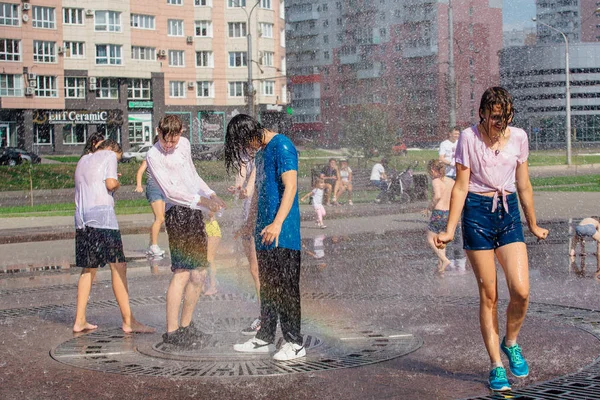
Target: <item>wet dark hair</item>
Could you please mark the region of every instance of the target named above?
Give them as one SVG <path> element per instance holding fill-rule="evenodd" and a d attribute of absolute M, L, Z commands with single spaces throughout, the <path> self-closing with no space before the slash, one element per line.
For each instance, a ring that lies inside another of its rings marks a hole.
<path fill-rule="evenodd" d="M 327 161 L 330 163 L 331 161 L 335 161 L 337 164 L 337 160 L 335 158 L 331 158 Z"/>
<path fill-rule="evenodd" d="M 455 131 L 459 131 L 460 133 L 461 129 L 457 126 L 453 126 L 451 127 L 450 127 L 448 132 L 451 133 Z"/>
<path fill-rule="evenodd" d="M 507 125 L 513 118 L 515 110 L 513 106 L 513 99 L 507 90 L 501 87 L 489 87 L 483 94 L 481 100 L 479 109 L 480 123 L 484 122 L 482 115 L 486 110 L 493 110 L 494 106 L 499 105 L 501 106 L 503 120 L 502 121 L 502 130 L 506 129 Z"/>
<path fill-rule="evenodd" d="M 97 132 L 89 136 L 84 147 L 83 151 L 82 156 L 88 154 L 95 152 L 97 150 L 98 144 L 105 140 L 105 136 L 101 133 Z"/>
<path fill-rule="evenodd" d="M 183 124 L 181 120 L 178 116 L 174 115 L 167 115 L 160 119 L 158 128 L 159 134 L 161 134 L 164 139 L 178 135 L 182 133 Z"/>
<path fill-rule="evenodd" d="M 157 143 L 159 140 L 159 136 L 157 133 L 153 138 L 152 143 L 153 145 Z"/>
<path fill-rule="evenodd" d="M 110 150 L 115 152 L 116 153 L 121 154 L 123 153 L 121 145 L 119 143 L 112 139 L 106 139 L 100 143 L 96 149 L 97 150 Z"/>
<path fill-rule="evenodd" d="M 260 143 L 262 143 L 264 128 L 257 120 L 246 114 L 238 114 L 230 120 L 227 126 L 224 149 L 224 157 L 226 169 L 228 173 L 234 172 L 239 173 L 242 165 L 246 163 L 248 159 L 252 157 L 249 151 L 251 143 L 256 140 Z"/>

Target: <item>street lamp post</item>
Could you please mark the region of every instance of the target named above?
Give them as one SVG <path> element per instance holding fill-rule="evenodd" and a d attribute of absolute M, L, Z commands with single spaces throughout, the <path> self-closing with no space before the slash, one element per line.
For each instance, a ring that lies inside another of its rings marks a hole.
<path fill-rule="evenodd" d="M 453 18 L 452 0 L 449 0 L 448 5 L 448 42 L 449 48 L 448 59 L 449 68 L 448 72 L 449 84 L 449 104 L 450 108 L 449 119 L 449 126 L 452 127 L 456 126 L 456 83 L 454 61 L 454 41 Z"/>
<path fill-rule="evenodd" d="M 247 54 L 248 76 L 247 88 L 248 104 L 248 113 L 250 116 L 254 116 L 254 91 L 252 81 L 252 39 L 250 21 L 252 13 L 257 6 L 260 2 L 260 0 L 257 0 L 253 7 L 247 15 Z"/>
<path fill-rule="evenodd" d="M 570 103 L 571 99 L 570 92 L 570 78 L 569 55 L 569 46 L 567 36 L 561 31 L 545 23 L 536 20 L 536 18 L 532 18 L 533 21 L 561 34 L 565 42 L 565 68 L 566 90 L 566 127 L 567 165 L 571 165 L 572 160 L 571 147 L 571 107 Z"/>

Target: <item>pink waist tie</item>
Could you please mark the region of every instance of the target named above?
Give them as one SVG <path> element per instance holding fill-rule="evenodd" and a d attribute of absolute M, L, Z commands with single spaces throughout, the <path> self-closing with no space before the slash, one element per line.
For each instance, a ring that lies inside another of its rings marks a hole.
<path fill-rule="evenodd" d="M 491 211 L 492 213 L 496 211 L 498 204 L 498 199 L 500 193 L 502 196 L 502 203 L 504 210 L 508 213 L 509 211 L 507 198 L 507 194 L 504 188 L 505 187 L 502 187 L 495 192 L 493 198 L 492 210 Z"/>

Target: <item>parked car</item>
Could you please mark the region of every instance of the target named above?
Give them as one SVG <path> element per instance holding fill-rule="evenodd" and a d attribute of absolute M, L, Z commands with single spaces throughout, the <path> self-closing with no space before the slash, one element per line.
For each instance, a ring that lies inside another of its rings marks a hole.
<path fill-rule="evenodd" d="M 194 160 L 222 160 L 224 153 L 224 146 L 221 144 L 206 145 L 204 144 L 193 144 L 191 148 L 192 158 Z"/>
<path fill-rule="evenodd" d="M 22 164 L 23 160 L 20 153 L 15 151 L 10 148 L 2 148 L 0 151 L 0 165 L 4 165 L 13 166 Z"/>
<path fill-rule="evenodd" d="M 19 148 L 9 147 L 6 149 L 10 149 L 21 154 L 21 157 L 23 161 L 29 162 L 34 164 L 38 164 L 41 163 L 41 157 L 40 157 L 36 154 L 32 152 L 29 152 Z"/>
<path fill-rule="evenodd" d="M 128 151 L 123 153 L 122 158 L 122 162 L 128 162 L 132 160 L 140 162 L 145 160 L 146 156 L 148 152 L 153 146 L 152 144 L 144 144 L 142 145 L 138 145 L 133 147 Z"/>

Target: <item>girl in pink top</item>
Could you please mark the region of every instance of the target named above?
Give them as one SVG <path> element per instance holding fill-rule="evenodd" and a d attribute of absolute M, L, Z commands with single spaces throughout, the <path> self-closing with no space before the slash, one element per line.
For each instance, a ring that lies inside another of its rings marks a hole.
<path fill-rule="evenodd" d="M 549 231 L 537 225 L 534 207 L 532 186 L 530 182 L 527 163 L 528 151 L 527 134 L 522 130 L 508 125 L 512 120 L 514 113 L 511 95 L 502 87 L 491 87 L 484 92 L 479 109 L 480 123 L 461 132 L 456 151 L 457 179 L 452 191 L 447 229 L 433 239 L 440 249 L 453 239 L 459 218 L 462 214 L 463 245 L 474 271 L 479 288 L 480 300 L 480 322 L 483 339 L 491 361 L 489 384 L 491 389 L 497 391 L 511 390 L 500 355 L 500 349 L 507 355 L 511 372 L 516 377 L 526 377 L 530 371 L 517 342 L 517 337 L 525 317 L 529 300 L 528 255 L 524 241 L 517 197 L 518 195 L 530 232 L 539 239 L 545 239 Z M 497 309 L 498 294 L 495 257 L 503 268 L 510 295 L 507 313 L 506 336 L 499 344 Z"/>

